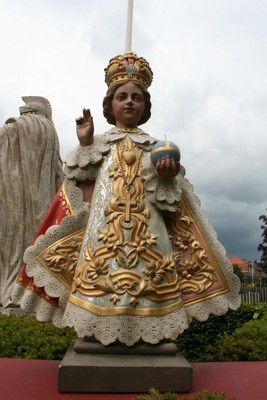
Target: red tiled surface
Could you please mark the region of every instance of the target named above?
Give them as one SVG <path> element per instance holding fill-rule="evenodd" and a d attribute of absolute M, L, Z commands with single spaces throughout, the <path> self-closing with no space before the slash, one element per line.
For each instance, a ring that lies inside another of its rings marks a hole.
<path fill-rule="evenodd" d="M 3 400 L 113 400 L 132 400 L 137 394 L 77 394 L 59 393 L 57 389 L 57 377 L 60 361 L 10 359 L 2 358 L 0 361 L 0 399 Z M 231 396 L 236 396 L 238 400 L 267 400 L 267 362 L 231 362 L 227 363 L 193 363 L 193 389 L 191 395 L 201 390 L 212 390 L 218 392 L 224 391 L 227 396 L 227 400 Z M 177 395 L 177 400 L 184 395 Z"/>

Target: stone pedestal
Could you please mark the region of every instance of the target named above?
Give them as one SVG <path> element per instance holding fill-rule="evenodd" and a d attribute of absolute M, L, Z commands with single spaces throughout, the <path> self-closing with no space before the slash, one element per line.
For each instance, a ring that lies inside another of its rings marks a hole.
<path fill-rule="evenodd" d="M 175 345 L 171 343 L 167 343 L 153 346 L 154 345 L 141 344 L 128 348 L 122 345 L 113 345 L 105 347 L 98 343 L 86 343 L 78 339 L 77 341 L 71 344 L 64 357 L 59 367 L 58 380 L 58 388 L 60 392 L 85 393 L 147 393 L 153 386 L 161 392 L 189 392 L 192 387 L 192 367 L 178 350 L 173 351 Z"/>

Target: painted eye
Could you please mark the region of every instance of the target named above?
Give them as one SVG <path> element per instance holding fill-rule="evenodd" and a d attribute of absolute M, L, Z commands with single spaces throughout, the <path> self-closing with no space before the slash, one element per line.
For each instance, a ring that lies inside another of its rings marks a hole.
<path fill-rule="evenodd" d="M 119 94 L 115 96 L 115 99 L 119 101 L 122 101 L 124 97 L 122 94 Z"/>
<path fill-rule="evenodd" d="M 143 97 L 137 94 L 138 95 L 134 95 L 133 98 L 133 100 L 137 102 L 142 102 L 143 101 Z"/>

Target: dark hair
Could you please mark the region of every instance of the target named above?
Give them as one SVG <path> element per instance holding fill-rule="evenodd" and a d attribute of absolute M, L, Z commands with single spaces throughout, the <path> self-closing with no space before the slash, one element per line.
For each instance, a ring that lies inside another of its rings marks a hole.
<path fill-rule="evenodd" d="M 112 106 L 111 106 L 114 95 L 117 89 L 124 84 L 128 82 L 129 81 L 122 81 L 124 82 L 117 83 L 110 86 L 103 100 L 103 114 L 109 124 L 115 125 L 117 123 L 116 122 L 111 112 L 112 110 Z M 131 82 L 135 84 L 142 91 L 144 98 L 145 103 L 145 107 L 144 112 L 139 122 L 138 121 L 138 125 L 142 125 L 148 121 L 151 115 L 151 106 L 150 95 L 146 88 L 141 84 L 140 83 L 129 80 Z"/>

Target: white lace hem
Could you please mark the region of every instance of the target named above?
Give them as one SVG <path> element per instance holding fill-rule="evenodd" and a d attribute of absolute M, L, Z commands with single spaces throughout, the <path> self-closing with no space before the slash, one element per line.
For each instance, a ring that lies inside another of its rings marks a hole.
<path fill-rule="evenodd" d="M 156 344 L 165 339 L 171 340 L 175 340 L 184 330 L 188 328 L 188 323 L 184 308 L 178 310 L 160 317 L 150 316 L 145 317 L 124 315 L 120 316 L 112 316 L 102 317 L 80 308 L 73 304 L 68 302 L 66 310 L 63 319 L 66 325 L 74 328 L 80 338 L 87 336 L 93 336 L 104 345 L 108 345 L 118 340 L 128 346 L 132 346 L 141 340 L 152 344 Z"/>

